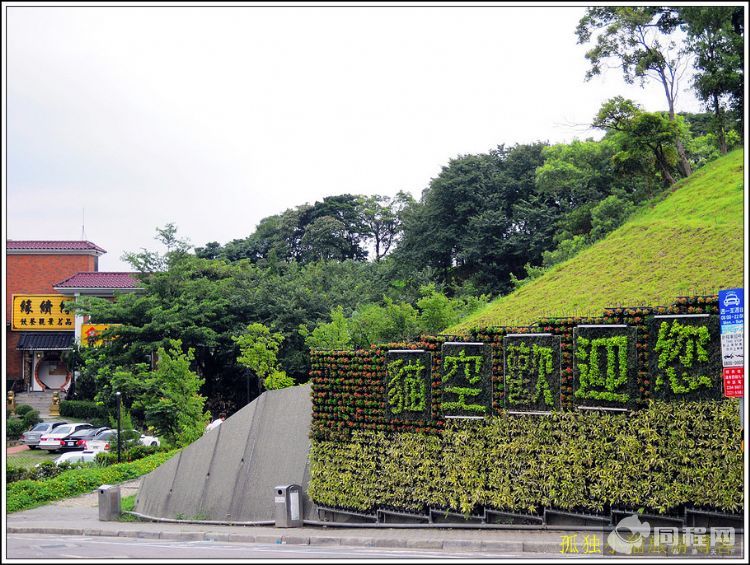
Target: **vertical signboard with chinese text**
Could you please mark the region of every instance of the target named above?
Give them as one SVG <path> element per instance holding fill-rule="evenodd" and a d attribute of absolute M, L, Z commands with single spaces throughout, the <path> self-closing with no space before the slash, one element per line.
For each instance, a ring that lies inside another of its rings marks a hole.
<path fill-rule="evenodd" d="M 560 365 L 561 337 L 550 334 L 510 334 L 503 338 L 504 364 L 504 390 L 505 408 L 509 410 L 530 411 L 548 411 L 560 407 Z"/>
<path fill-rule="evenodd" d="M 394 419 L 428 421 L 431 419 L 431 353 L 420 350 L 389 350 L 386 355 L 386 417 L 389 421 Z"/>
<path fill-rule="evenodd" d="M 579 325 L 573 331 L 575 348 L 574 363 L 574 400 L 577 405 L 616 408 L 633 408 L 638 399 L 636 343 L 636 328 L 625 325 Z"/>
<path fill-rule="evenodd" d="M 719 306 L 720 314 L 722 359 L 725 397 L 743 397 L 744 391 L 744 289 L 740 288 L 719 290 Z"/>
<path fill-rule="evenodd" d="M 441 414 L 447 418 L 483 418 L 491 415 L 492 401 L 492 350 L 488 344 L 478 343 L 445 342 L 442 349 L 441 392 Z"/>
<path fill-rule="evenodd" d="M 688 400 L 721 399 L 721 381 L 719 355 L 718 322 L 717 317 L 706 314 L 693 314 L 691 315 L 658 315 L 653 317 L 649 326 L 650 373 L 655 398 L 667 400 Z"/>

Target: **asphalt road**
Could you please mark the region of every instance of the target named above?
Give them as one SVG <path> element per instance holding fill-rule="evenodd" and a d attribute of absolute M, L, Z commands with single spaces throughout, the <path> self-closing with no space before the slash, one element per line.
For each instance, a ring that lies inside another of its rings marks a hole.
<path fill-rule="evenodd" d="M 474 560 L 483 559 L 494 560 L 527 558 L 534 560 L 565 557 L 561 554 L 452 552 L 423 550 L 349 547 L 341 546 L 332 547 L 272 544 L 233 543 L 202 541 L 194 542 L 114 537 L 94 537 L 27 534 L 8 534 L 6 538 L 6 559 L 42 560 L 47 559 L 194 559 L 200 560 L 231 559 L 256 559 L 260 560 L 279 559 L 415 559 L 422 560 L 459 559 Z"/>

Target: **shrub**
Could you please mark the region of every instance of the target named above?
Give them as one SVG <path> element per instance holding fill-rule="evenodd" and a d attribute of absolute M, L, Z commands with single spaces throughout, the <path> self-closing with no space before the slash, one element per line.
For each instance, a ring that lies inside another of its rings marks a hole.
<path fill-rule="evenodd" d="M 24 467 L 11 465 L 6 466 L 6 483 L 10 483 L 30 478 L 30 470 Z"/>
<path fill-rule="evenodd" d="M 22 480 L 9 484 L 6 491 L 6 511 L 10 513 L 30 508 L 56 500 L 67 498 L 89 492 L 104 484 L 115 484 L 134 479 L 150 472 L 173 456 L 176 452 L 162 452 L 134 462 L 118 464 L 103 468 L 94 467 L 69 469 L 52 478 L 44 480 Z"/>
<path fill-rule="evenodd" d="M 30 428 L 36 424 L 42 422 L 42 420 L 40 417 L 39 412 L 35 410 L 32 410 L 23 415 L 23 422 L 26 427 L 26 429 Z"/>
<path fill-rule="evenodd" d="M 121 460 L 124 462 L 132 462 L 149 456 L 164 450 L 156 446 L 145 446 L 140 444 L 127 448 L 123 448 L 121 452 Z M 116 447 L 108 452 L 97 453 L 96 458 L 97 465 L 108 466 L 117 463 L 117 456 Z"/>
<path fill-rule="evenodd" d="M 31 406 L 27 404 L 21 404 L 16 406 L 16 415 L 20 417 L 33 410 L 32 406 Z"/>
<path fill-rule="evenodd" d="M 97 419 L 106 420 L 107 416 L 107 411 L 105 407 L 99 405 L 92 401 L 80 400 L 65 400 L 60 403 L 60 416 L 89 421 L 93 419 Z"/>
<path fill-rule="evenodd" d="M 28 429 L 23 419 L 17 418 L 8 418 L 6 426 L 7 438 L 10 440 L 17 440 L 24 431 Z"/>

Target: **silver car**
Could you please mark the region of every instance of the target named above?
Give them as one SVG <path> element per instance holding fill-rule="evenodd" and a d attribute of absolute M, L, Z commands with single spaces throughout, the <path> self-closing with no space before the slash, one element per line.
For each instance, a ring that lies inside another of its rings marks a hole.
<path fill-rule="evenodd" d="M 52 430 L 62 425 L 66 425 L 68 423 L 63 421 L 60 422 L 57 421 L 53 422 L 46 422 L 38 423 L 29 430 L 25 432 L 19 437 L 22 444 L 29 446 L 30 449 L 37 449 L 41 437 L 45 434 L 52 432 Z"/>

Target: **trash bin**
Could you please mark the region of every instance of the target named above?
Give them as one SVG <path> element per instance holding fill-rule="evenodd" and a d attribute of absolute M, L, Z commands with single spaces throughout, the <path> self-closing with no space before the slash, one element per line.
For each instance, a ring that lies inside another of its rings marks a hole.
<path fill-rule="evenodd" d="M 101 485 L 98 490 L 99 521 L 118 521 L 121 513 L 121 503 L 120 490 L 119 486 Z"/>
<path fill-rule="evenodd" d="M 275 513 L 275 527 L 300 527 L 303 525 L 301 487 L 295 484 L 287 485 L 276 486 L 274 491 Z"/>

